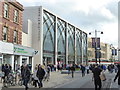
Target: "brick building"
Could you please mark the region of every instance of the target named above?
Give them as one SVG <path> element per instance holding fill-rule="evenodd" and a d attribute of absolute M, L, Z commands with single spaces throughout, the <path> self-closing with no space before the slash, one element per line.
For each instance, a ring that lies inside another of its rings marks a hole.
<path fill-rule="evenodd" d="M 0 13 L 1 11 L 0 16 L 0 40 L 3 41 L 12 43 L 21 44 L 22 42 L 22 21 L 23 21 L 22 19 L 23 15 L 22 17 L 23 13 L 23 6 L 18 2 L 4 2 L 6 1 L 2 2 L 4 1 L 0 2 Z"/>
<path fill-rule="evenodd" d="M 23 64 L 32 64 L 32 59 L 34 58 L 32 58 L 34 53 L 34 49 L 31 48 L 27 46 L 23 46 L 22 41 L 24 41 L 24 38 L 22 38 L 23 34 L 22 29 L 23 25 L 22 27 L 23 21 L 23 5 L 22 5 L 18 2 L 16 0 L 12 1 L 1 0 L 0 3 L 0 67 L 2 63 L 3 64 L 9 64 L 11 65 L 13 70 L 16 70 L 18 66 L 21 66 Z M 27 38 L 26 36 L 25 38 Z"/>

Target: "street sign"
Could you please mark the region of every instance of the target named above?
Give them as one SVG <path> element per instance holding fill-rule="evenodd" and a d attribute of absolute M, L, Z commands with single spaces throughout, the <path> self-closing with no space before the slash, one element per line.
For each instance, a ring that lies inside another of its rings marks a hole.
<path fill-rule="evenodd" d="M 36 49 L 33 53 L 33 55 L 38 55 L 39 53 L 38 49 L 37 51 Z"/>
<path fill-rule="evenodd" d="M 117 49 L 112 49 L 112 55 L 117 55 Z"/>
<path fill-rule="evenodd" d="M 92 38 L 92 48 L 100 48 L 100 37 L 99 39 L 98 37 L 96 42 L 95 38 L 96 37 Z M 96 45 L 97 42 L 97 47 Z"/>

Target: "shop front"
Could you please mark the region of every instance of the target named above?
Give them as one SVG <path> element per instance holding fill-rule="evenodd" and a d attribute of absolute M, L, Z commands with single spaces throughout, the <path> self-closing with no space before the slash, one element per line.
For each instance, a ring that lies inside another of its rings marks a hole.
<path fill-rule="evenodd" d="M 12 65 L 12 61 L 13 51 L 13 44 L 12 43 L 8 43 L 0 41 L 0 66 L 3 64 L 8 64 Z"/>
<path fill-rule="evenodd" d="M 0 41 L 0 66 L 3 64 L 8 64 L 12 66 L 12 70 L 16 70 L 16 69 L 20 68 L 21 65 L 30 64 L 32 67 L 33 61 L 34 49 L 33 49 L 29 47 L 18 45 L 17 45 L 10 43 Z"/>
<path fill-rule="evenodd" d="M 27 47 L 18 45 L 14 45 L 14 70 L 16 70 L 19 66 L 28 64 L 32 66 L 33 66 L 33 59 L 34 49 Z"/>

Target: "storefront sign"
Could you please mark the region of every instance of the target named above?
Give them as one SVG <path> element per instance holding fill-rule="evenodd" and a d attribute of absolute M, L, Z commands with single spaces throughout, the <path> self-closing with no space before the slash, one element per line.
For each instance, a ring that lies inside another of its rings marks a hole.
<path fill-rule="evenodd" d="M 29 56 L 33 56 L 34 50 L 34 49 L 23 46 L 14 45 L 14 54 L 17 55 L 22 55 Z"/>
<path fill-rule="evenodd" d="M 13 44 L 11 43 L 4 42 L 0 41 L 0 53 L 13 54 Z"/>

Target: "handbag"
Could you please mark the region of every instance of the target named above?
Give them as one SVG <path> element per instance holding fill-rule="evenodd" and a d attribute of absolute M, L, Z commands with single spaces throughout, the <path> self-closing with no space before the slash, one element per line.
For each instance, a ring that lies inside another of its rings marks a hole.
<path fill-rule="evenodd" d="M 100 79 L 103 81 L 107 80 L 106 79 L 105 73 L 102 71 L 100 75 Z"/>

